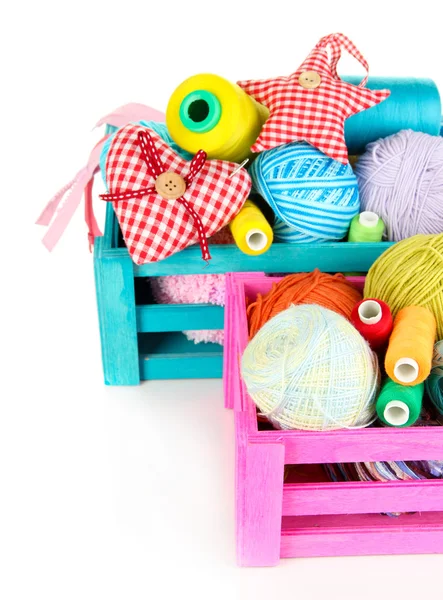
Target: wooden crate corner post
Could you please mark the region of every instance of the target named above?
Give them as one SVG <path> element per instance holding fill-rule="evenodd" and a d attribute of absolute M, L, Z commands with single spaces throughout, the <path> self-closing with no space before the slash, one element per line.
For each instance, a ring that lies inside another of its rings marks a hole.
<path fill-rule="evenodd" d="M 94 268 L 104 376 L 106 385 L 136 385 L 140 384 L 139 359 L 136 316 L 133 263 L 128 253 L 117 250 L 108 250 L 104 248 L 106 238 L 100 237 L 95 239 L 94 256 Z"/>
<path fill-rule="evenodd" d="M 260 567 L 277 565 L 280 559 L 284 465 L 284 459 L 285 449 L 283 444 L 262 444 L 250 443 L 246 440 L 241 441 L 237 438 L 236 497 L 237 544 L 237 561 L 240 566 Z"/>

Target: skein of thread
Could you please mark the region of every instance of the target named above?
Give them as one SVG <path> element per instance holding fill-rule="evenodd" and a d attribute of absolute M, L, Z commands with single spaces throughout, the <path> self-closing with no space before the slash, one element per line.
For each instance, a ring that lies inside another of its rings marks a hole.
<path fill-rule="evenodd" d="M 170 97 L 166 112 L 166 123 L 171 136 L 179 146 L 194 154 L 203 148 L 209 158 L 222 159 L 236 162 L 240 162 L 251 156 L 250 148 L 257 138 L 264 123 L 269 115 L 268 109 L 254 100 L 237 85 L 215 74 L 201 74 L 190 77 L 180 84 Z"/>
<path fill-rule="evenodd" d="M 403 129 L 409 129 L 426 133 L 434 136 L 439 135 L 442 110 L 439 92 L 435 82 L 430 79 L 420 78 L 378 77 L 369 77 L 367 87 L 374 90 L 387 89 L 391 92 L 389 98 L 377 105 L 352 116 L 345 121 L 345 139 L 350 154 L 361 154 L 369 143 L 396 133 Z M 342 78 L 355 86 L 361 82 L 359 77 L 347 76 Z"/>
<path fill-rule="evenodd" d="M 401 308 L 415 305 L 427 307 L 434 315 L 437 321 L 437 331 L 438 339 L 443 339 L 443 234 L 437 235 L 418 235 L 395 244 L 387 250 L 377 259 L 368 272 L 365 283 L 364 296 L 381 299 L 388 304 L 394 317 Z"/>
<path fill-rule="evenodd" d="M 419 234 L 434 234 L 443 232 L 443 138 L 409 130 L 404 130 L 386 138 L 371 143 L 356 165 L 355 172 L 359 185 L 361 206 L 366 211 L 373 211 L 380 215 L 386 226 L 386 238 L 391 241 L 398 241 Z"/>
<path fill-rule="evenodd" d="M 435 478 L 443 478 L 443 461 L 429 461 L 402 461 L 351 463 L 344 463 L 328 464 L 324 465 L 326 472 L 333 481 L 377 481 L 400 480 L 413 480 Z"/>
<path fill-rule="evenodd" d="M 240 211 L 229 225 L 234 240 L 239 249 L 244 253 L 250 255 L 259 255 L 265 253 L 271 245 L 273 240 L 273 233 L 272 229 L 261 210 L 250 200 L 247 200 Z"/>
<path fill-rule="evenodd" d="M 250 338 L 254 337 L 258 330 L 273 317 L 292 305 L 303 304 L 317 304 L 340 314 L 350 320 L 353 308 L 362 298 L 360 291 L 341 274 L 332 275 L 315 270 L 311 273 L 299 273 L 287 276 L 273 286 L 267 294 L 258 294 L 256 300 L 248 305 L 247 312 Z"/>
<path fill-rule="evenodd" d="M 432 313 L 426 308 L 418 306 L 411 306 L 403 309 L 396 316 L 385 359 L 385 367 L 387 375 L 395 382 L 405 386 L 412 386 L 423 382 L 431 372 L 434 343 L 436 334 L 436 321 Z"/>
<path fill-rule="evenodd" d="M 352 218 L 359 212 L 360 205 L 357 179 L 350 165 L 345 165 L 333 160 L 306 142 L 294 142 L 260 153 L 252 164 L 249 171 L 256 191 L 265 199 L 275 213 L 274 233 L 277 240 L 281 242 L 296 243 L 322 242 L 342 239 L 347 235 Z"/>
<path fill-rule="evenodd" d="M 393 319 L 388 305 L 384 302 L 374 298 L 364 299 L 355 306 L 351 314 L 351 321 L 359 332 L 368 342 L 373 350 L 378 350 L 384 347 L 387 343 L 393 327 Z"/>
<path fill-rule="evenodd" d="M 440 340 L 435 344 L 434 349 L 431 374 L 426 381 L 426 390 L 432 402 L 440 414 L 443 414 L 443 340 Z"/>
<path fill-rule="evenodd" d="M 267 322 L 247 346 L 242 356 L 241 373 L 249 394 L 261 412 L 278 429 L 329 430 L 343 428 L 364 427 L 372 422 L 375 412 L 375 399 L 378 389 L 379 377 L 377 359 L 365 340 L 343 316 L 318 305 L 304 304 L 286 309 Z"/>
<path fill-rule="evenodd" d="M 350 226 L 348 237 L 348 242 L 379 242 L 382 240 L 384 229 L 384 223 L 376 213 L 369 211 L 364 211 L 352 219 Z"/>
<path fill-rule="evenodd" d="M 395 427 L 406 427 L 415 423 L 418 419 L 421 413 L 424 390 L 424 384 L 423 382 L 413 386 L 405 386 L 395 382 L 388 378 L 382 387 L 379 397 L 376 402 L 376 408 L 377 414 L 380 420 L 387 425 Z"/>

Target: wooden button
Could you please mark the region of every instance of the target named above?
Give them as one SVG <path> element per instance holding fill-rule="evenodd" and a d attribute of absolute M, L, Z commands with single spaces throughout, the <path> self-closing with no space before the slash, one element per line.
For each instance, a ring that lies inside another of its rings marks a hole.
<path fill-rule="evenodd" d="M 312 71 L 303 71 L 299 77 L 299 82 L 302 87 L 306 89 L 315 89 L 320 86 L 321 82 L 321 77 L 318 72 Z"/>
<path fill-rule="evenodd" d="M 158 194 L 167 200 L 173 200 L 182 196 L 186 190 L 186 182 L 182 176 L 173 172 L 164 172 L 155 180 L 155 188 Z"/>

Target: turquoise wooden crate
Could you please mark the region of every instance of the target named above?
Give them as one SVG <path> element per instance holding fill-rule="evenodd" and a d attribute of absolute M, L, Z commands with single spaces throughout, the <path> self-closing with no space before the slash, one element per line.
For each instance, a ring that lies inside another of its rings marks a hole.
<path fill-rule="evenodd" d="M 190 247 L 160 262 L 138 266 L 133 263 L 126 248 L 121 242 L 118 223 L 112 205 L 108 203 L 104 235 L 95 240 L 94 263 L 103 365 L 105 383 L 109 385 L 137 385 L 143 380 L 185 378 L 218 378 L 222 376 L 223 348 L 217 344 L 195 344 L 182 334 L 182 330 L 223 329 L 224 311 L 222 307 L 210 305 L 157 305 L 140 297 L 137 291 L 146 278 L 168 275 L 238 272 L 284 273 L 310 271 L 316 267 L 326 272 L 347 271 L 365 271 L 391 243 L 335 243 L 296 245 L 274 243 L 265 255 L 253 257 L 245 255 L 234 245 L 211 246 L 212 261 L 204 267 L 199 246 Z"/>

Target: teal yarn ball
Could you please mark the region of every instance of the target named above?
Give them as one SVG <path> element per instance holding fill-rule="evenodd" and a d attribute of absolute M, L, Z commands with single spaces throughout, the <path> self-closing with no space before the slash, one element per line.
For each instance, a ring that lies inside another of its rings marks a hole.
<path fill-rule="evenodd" d="M 330 158 L 306 142 L 293 142 L 262 153 L 254 160 L 249 170 L 255 190 L 268 202 L 275 214 L 274 232 L 276 241 L 294 243 L 325 242 L 343 239 L 347 234 L 352 218 L 359 213 L 360 206 L 357 180 L 350 165 L 344 165 Z"/>

